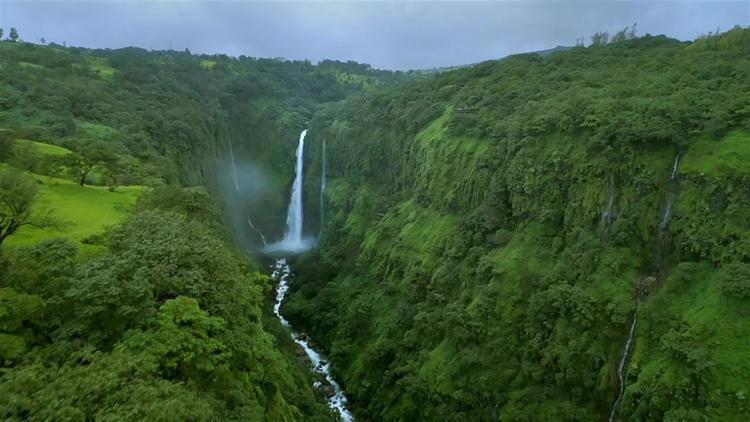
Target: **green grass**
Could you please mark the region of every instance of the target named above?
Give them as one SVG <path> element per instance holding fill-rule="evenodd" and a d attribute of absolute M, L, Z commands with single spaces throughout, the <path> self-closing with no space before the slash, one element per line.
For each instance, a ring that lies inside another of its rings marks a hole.
<path fill-rule="evenodd" d="M 706 262 L 675 270 L 655 298 L 643 308 L 643 327 L 639 336 L 652 330 L 667 331 L 665 327 L 653 326 L 654 316 L 669 313 L 675 321 L 680 321 L 686 331 L 697 334 L 690 347 L 701 348 L 707 351 L 706 359 L 712 364 L 704 377 L 713 405 L 707 409 L 712 420 L 739 420 L 736 397 L 739 393 L 747 395 L 750 390 L 746 375 L 750 372 L 750 323 L 748 319 L 748 300 L 731 297 L 722 292 L 720 284 L 714 276 L 716 269 Z M 637 343 L 633 363 L 640 368 L 637 380 L 631 380 L 633 389 L 637 389 L 642 384 L 671 385 L 686 378 L 684 364 L 675 364 L 673 355 L 649 348 L 645 342 Z"/>
<path fill-rule="evenodd" d="M 682 159 L 679 168 L 679 173 L 696 173 L 714 177 L 719 177 L 734 174 L 750 174 L 750 166 L 746 163 L 750 162 L 750 134 L 738 131 L 734 131 L 719 140 L 704 138 L 692 143 L 689 149 Z"/>
<path fill-rule="evenodd" d="M 78 128 L 90 135 L 96 138 L 104 140 L 111 138 L 115 133 L 116 135 L 117 130 L 109 126 L 101 124 L 88 122 L 79 121 L 77 124 Z"/>
<path fill-rule="evenodd" d="M 71 151 L 65 148 L 56 145 L 40 142 L 22 139 L 16 140 L 16 144 L 22 146 L 28 146 L 32 148 L 36 153 L 47 155 L 65 155 L 71 153 Z"/>
<path fill-rule="evenodd" d="M 41 65 L 32 63 L 24 62 L 19 62 L 19 65 L 24 68 L 29 69 L 35 69 L 39 70 L 41 69 L 45 69 L 45 67 Z"/>
<path fill-rule="evenodd" d="M 205 69 L 209 69 L 207 70 L 213 69 L 217 62 L 212 60 L 202 60 L 200 63 L 200 65 Z"/>
<path fill-rule="evenodd" d="M 89 66 L 91 70 L 98 73 L 102 79 L 111 79 L 116 71 L 113 67 L 108 66 L 106 60 L 102 58 L 90 58 L 89 61 Z"/>
<path fill-rule="evenodd" d="M 103 232 L 106 227 L 118 224 L 125 220 L 134 204 L 142 191 L 142 186 L 132 186 L 120 187 L 114 192 L 110 192 L 106 187 L 90 186 L 82 187 L 71 181 L 43 176 L 34 175 L 39 184 L 39 197 L 35 205 L 35 211 L 52 210 L 54 216 L 66 222 L 61 228 L 48 228 L 42 229 L 26 226 L 5 241 L 4 246 L 14 247 L 21 246 L 30 246 L 42 240 L 59 237 L 64 237 L 79 243 L 80 254 L 86 254 L 97 251 L 99 247 L 80 243 L 86 237 Z"/>

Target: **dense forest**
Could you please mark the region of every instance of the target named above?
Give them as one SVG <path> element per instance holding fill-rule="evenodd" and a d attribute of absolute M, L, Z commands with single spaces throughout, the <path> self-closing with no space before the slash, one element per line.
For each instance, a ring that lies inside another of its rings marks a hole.
<path fill-rule="evenodd" d="M 150 52 L 142 49 L 102 50 L 37 45 L 9 40 L 0 43 L 0 414 L 3 419 L 61 420 L 333 420 L 320 392 L 312 388 L 313 377 L 268 312 L 265 299 L 272 286 L 259 263 L 236 247 L 258 243 L 254 233 L 232 229 L 241 199 L 259 216 L 256 225 L 271 232 L 283 224 L 289 157 L 297 133 L 320 105 L 403 79 L 405 75 L 375 70 L 364 64 L 327 61 L 319 64 L 242 57 L 198 56 L 185 52 Z M 268 175 L 265 189 L 226 193 L 231 144 L 237 157 Z"/>
<path fill-rule="evenodd" d="M 519 55 L 436 72 L 390 72 L 353 62 L 309 62 L 135 49 L 101 50 L 0 41 L 0 416 L 12 420 L 336 420 L 308 365 L 270 309 L 273 285 L 260 245 L 282 233 L 299 132 L 309 128 L 304 160 L 304 233 L 320 239 L 317 247 L 290 260 L 294 272 L 283 314 L 325 350 L 358 420 L 606 420 L 615 406 L 619 420 L 748 420 L 750 257 L 750 30 L 739 28 L 687 42 L 624 31 L 610 39 L 600 32 L 592 45 Z M 327 188 L 321 193 L 322 169 L 327 168 Z"/>
<path fill-rule="evenodd" d="M 326 196 L 327 217 L 321 247 L 294 263 L 297 277 L 286 311 L 290 318 L 327 346 L 342 381 L 361 414 L 372 420 L 606 420 L 618 394 L 617 365 L 632 325 L 635 341 L 625 369 L 625 391 L 619 414 L 623 420 L 746 420 L 750 367 L 748 309 L 750 286 L 750 182 L 747 163 L 750 157 L 750 31 L 737 29 L 691 42 L 681 42 L 661 36 L 636 37 L 544 55 L 526 54 L 448 72 L 398 88 L 352 98 L 315 114 L 310 135 L 327 141 L 329 181 Z"/>

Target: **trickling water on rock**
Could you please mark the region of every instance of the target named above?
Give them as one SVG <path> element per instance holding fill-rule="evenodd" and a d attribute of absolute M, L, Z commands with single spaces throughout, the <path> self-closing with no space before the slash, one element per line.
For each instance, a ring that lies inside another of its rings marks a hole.
<path fill-rule="evenodd" d="M 228 142 L 229 144 L 229 149 L 232 168 L 232 171 L 233 181 L 236 191 L 239 192 L 240 190 L 239 182 L 237 172 L 234 153 L 233 150 L 233 145 L 230 137 Z"/>
<path fill-rule="evenodd" d="M 625 388 L 625 375 L 624 370 L 634 338 L 640 304 L 639 304 L 634 313 L 628 337 L 623 350 L 617 369 L 617 374 L 619 382 L 619 391 L 610 413 L 609 422 L 613 422 L 615 416 L 621 404 Z"/>
<path fill-rule="evenodd" d="M 300 334 L 294 331 L 289 322 L 281 315 L 280 310 L 281 305 L 284 300 L 289 288 L 289 278 L 291 271 L 289 266 L 285 258 L 276 259 L 273 269 L 272 276 L 278 283 L 276 290 L 276 299 L 273 309 L 275 314 L 283 325 L 290 329 L 292 338 L 303 350 L 311 362 L 315 372 L 323 376 L 331 388 L 333 394 L 328 399 L 328 403 L 329 407 L 337 411 L 344 422 L 354 421 L 353 414 L 346 408 L 347 400 L 342 389 L 339 384 L 335 381 L 330 372 L 330 365 L 325 358 L 311 347 L 307 338 L 304 334 Z M 314 387 L 320 389 L 322 385 L 321 381 L 315 381 Z"/>
<path fill-rule="evenodd" d="M 665 245 L 664 236 L 669 224 L 672 214 L 674 202 L 677 196 L 677 173 L 680 156 L 679 151 L 673 163 L 671 175 L 667 188 L 664 205 L 661 211 L 656 235 L 655 275 L 646 277 L 639 282 L 636 294 L 636 309 L 633 314 L 633 318 L 627 340 L 623 348 L 617 370 L 617 374 L 619 382 L 619 389 L 617 397 L 612 407 L 609 418 L 609 422 L 613 422 L 622 403 L 626 386 L 625 381 L 626 374 L 625 366 L 629 357 L 636 332 L 636 328 L 641 300 L 646 297 L 648 291 L 653 285 L 657 281 L 657 277 L 665 275 L 664 251 Z"/>
<path fill-rule="evenodd" d="M 324 227 L 324 194 L 326 187 L 327 180 L 326 179 L 326 143 L 324 137 L 322 144 L 321 184 L 320 189 L 320 226 L 319 239 L 322 238 L 322 235 Z"/>
<path fill-rule="evenodd" d="M 673 208 L 677 195 L 677 172 L 680 156 L 679 151 L 674 161 L 670 179 L 668 185 L 664 205 L 662 209 L 656 235 L 656 254 L 655 261 L 657 272 L 662 272 L 665 266 L 664 263 L 665 235 L 673 213 Z"/>
<path fill-rule="evenodd" d="M 615 181 L 614 177 L 610 177 L 608 189 L 608 198 L 604 209 L 603 210 L 600 222 L 600 235 L 603 240 L 606 240 L 610 226 L 615 217 L 615 206 L 616 194 Z"/>
<path fill-rule="evenodd" d="M 260 237 L 265 248 L 266 245 L 267 247 L 267 242 L 265 237 L 261 231 L 253 224 L 251 218 L 249 217 L 248 216 L 247 220 L 249 227 L 257 233 Z"/>

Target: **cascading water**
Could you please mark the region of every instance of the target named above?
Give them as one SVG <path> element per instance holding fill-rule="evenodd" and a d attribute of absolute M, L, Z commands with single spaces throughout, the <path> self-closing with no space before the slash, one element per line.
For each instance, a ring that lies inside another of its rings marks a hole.
<path fill-rule="evenodd" d="M 622 403 L 625 390 L 625 366 L 629 357 L 636 332 L 636 328 L 641 300 L 646 296 L 651 284 L 655 282 L 658 276 L 663 275 L 665 269 L 663 253 L 664 247 L 664 236 L 670 221 L 672 214 L 674 202 L 677 196 L 677 173 L 679 161 L 681 154 L 679 151 L 673 163 L 671 175 L 668 185 L 665 202 L 660 214 L 660 218 L 657 227 L 657 231 L 655 265 L 656 274 L 653 276 L 646 277 L 639 283 L 636 295 L 636 307 L 627 340 L 623 348 L 620 360 L 617 369 L 617 374 L 619 382 L 619 389 L 617 397 L 612 407 L 608 421 L 613 422 Z"/>
<path fill-rule="evenodd" d="M 308 131 L 306 128 L 300 134 L 296 153 L 295 178 L 293 182 L 291 196 L 287 211 L 286 226 L 286 230 L 283 239 L 268 245 L 263 249 L 267 252 L 277 252 L 281 251 L 294 252 L 299 252 L 307 249 L 311 246 L 311 242 L 302 238 L 303 218 L 303 205 L 302 201 L 303 179 L 304 147 L 304 141 Z"/>
<path fill-rule="evenodd" d="M 272 277 L 278 282 L 276 290 L 276 300 L 274 304 L 273 311 L 283 325 L 290 329 L 293 341 L 301 347 L 311 362 L 315 372 L 322 375 L 331 388 L 332 393 L 328 399 L 328 406 L 338 412 L 341 418 L 345 422 L 355 421 L 353 415 L 346 407 L 347 401 L 344 393 L 339 384 L 335 381 L 330 372 L 330 365 L 321 354 L 314 350 L 310 345 L 309 341 L 305 335 L 295 332 L 288 321 L 281 315 L 280 310 L 281 305 L 284 300 L 289 288 L 289 278 L 291 270 L 285 258 L 277 259 L 273 267 Z M 314 387 L 319 388 L 322 386 L 320 382 L 316 382 Z"/>
<path fill-rule="evenodd" d="M 679 151 L 674 161 L 670 179 L 668 185 L 665 201 L 661 213 L 656 235 L 656 254 L 655 261 L 658 272 L 662 272 L 665 266 L 664 259 L 665 240 L 664 237 L 673 213 L 673 208 L 677 195 L 677 173 L 679 161 L 681 154 Z"/>
<path fill-rule="evenodd" d="M 609 422 L 613 422 L 616 414 L 619 409 L 624 393 L 625 385 L 624 370 L 626 362 L 628 358 L 636 330 L 638 311 L 640 306 L 639 304 L 633 315 L 633 321 L 632 321 L 628 337 L 624 347 L 622 353 L 617 369 L 617 374 L 619 382 L 619 391 L 610 413 Z"/>
<path fill-rule="evenodd" d="M 321 184 L 320 189 L 320 225 L 319 240 L 322 236 L 324 225 L 324 204 L 324 195 L 326 187 L 327 180 L 326 179 L 326 143 L 324 137 L 322 144 Z"/>
<path fill-rule="evenodd" d="M 615 181 L 614 177 L 610 177 L 609 181 L 608 192 L 608 197 L 607 202 L 601 216 L 600 225 L 600 235 L 603 240 L 606 240 L 608 234 L 609 228 L 612 222 L 615 217 L 615 204 L 616 194 Z"/>
<path fill-rule="evenodd" d="M 295 177 L 292 188 L 292 192 L 290 202 L 288 207 L 286 223 L 287 223 L 287 229 L 283 241 L 293 244 L 302 242 L 302 226 L 303 222 L 302 205 L 302 192 L 304 152 L 304 140 L 307 133 L 307 128 L 301 132 L 296 153 Z"/>
<path fill-rule="evenodd" d="M 233 183 L 237 192 L 240 192 L 239 180 L 238 178 L 236 166 L 234 153 L 233 150 L 233 145 L 230 137 L 228 142 L 229 144 L 229 149 L 232 168 Z"/>
<path fill-rule="evenodd" d="M 266 245 L 267 247 L 267 242 L 265 237 L 261 231 L 253 224 L 251 218 L 249 217 L 248 216 L 247 220 L 249 227 L 257 233 L 260 237 L 265 248 Z"/>

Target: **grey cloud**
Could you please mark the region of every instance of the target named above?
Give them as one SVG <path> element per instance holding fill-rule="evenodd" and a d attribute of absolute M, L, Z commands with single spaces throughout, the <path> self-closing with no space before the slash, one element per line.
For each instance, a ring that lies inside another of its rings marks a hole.
<path fill-rule="evenodd" d="M 193 52 L 319 60 L 325 59 L 354 60 L 369 63 L 376 67 L 397 69 L 424 68 L 471 63 L 517 53 L 573 44 L 578 37 L 586 37 L 599 30 L 616 31 L 633 22 L 638 22 L 639 33 L 665 34 L 680 39 L 690 39 L 719 27 L 725 29 L 750 23 L 750 4 L 746 1 L 671 1 L 649 2 L 623 1 L 594 1 L 424 2 L 352 2 L 148 1 L 32 1 L 0 0 L 0 27 L 18 27 L 22 37 L 33 42 L 44 36 L 47 40 L 88 47 L 113 48 L 135 45 L 142 48 L 165 49 L 171 44 L 176 49 L 189 48 Z"/>

